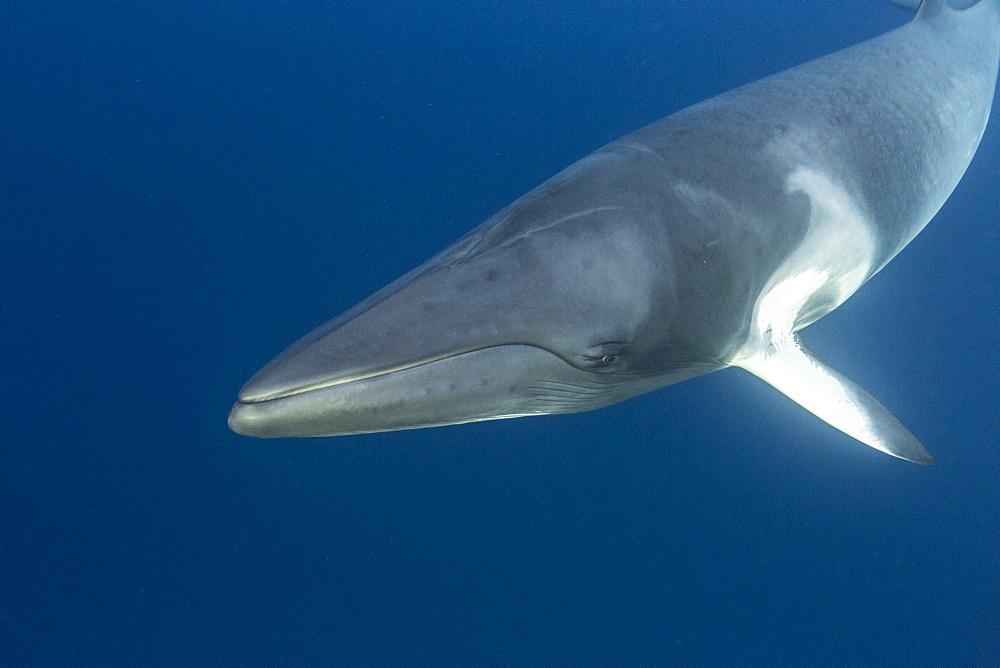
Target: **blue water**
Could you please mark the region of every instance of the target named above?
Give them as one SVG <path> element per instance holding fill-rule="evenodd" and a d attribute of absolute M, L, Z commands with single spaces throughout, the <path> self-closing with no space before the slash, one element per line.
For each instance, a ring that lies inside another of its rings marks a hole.
<path fill-rule="evenodd" d="M 719 372 L 592 413 L 333 439 L 260 441 L 227 431 L 225 416 L 239 386 L 282 347 L 423 260 L 556 171 L 613 138 L 698 100 L 900 25 L 909 15 L 882 2 L 688 2 L 248 3 L 0 2 L 0 664 L 672 664 L 994 664 L 1000 661 L 1000 357 L 1000 187 L 1000 125 L 994 120 L 964 181 L 927 231 L 845 305 L 804 333 L 810 346 L 885 402 L 939 459 L 938 467 L 919 467 L 860 446 L 739 370 Z"/>

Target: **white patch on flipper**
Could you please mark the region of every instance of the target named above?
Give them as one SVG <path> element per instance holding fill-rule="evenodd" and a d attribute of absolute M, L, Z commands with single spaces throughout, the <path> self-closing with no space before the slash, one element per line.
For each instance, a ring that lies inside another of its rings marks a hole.
<path fill-rule="evenodd" d="M 740 366 L 763 380 L 824 421 L 862 442 L 887 452 L 881 443 L 864 407 L 855 403 L 848 388 L 843 385 L 838 374 L 805 353 L 793 333 L 788 332 L 770 340 L 754 355 L 742 361 Z"/>
<path fill-rule="evenodd" d="M 772 340 L 756 355 L 741 362 L 740 366 L 754 374 L 827 423 L 863 443 L 888 454 L 921 464 L 933 464 L 934 459 L 917 439 L 880 403 L 852 381 L 814 356 L 800 343 L 796 334 L 792 333 L 786 337 Z"/>

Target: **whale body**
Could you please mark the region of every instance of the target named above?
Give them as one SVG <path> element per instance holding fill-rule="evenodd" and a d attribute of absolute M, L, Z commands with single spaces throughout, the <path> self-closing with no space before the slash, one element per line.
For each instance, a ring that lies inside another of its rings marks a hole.
<path fill-rule="evenodd" d="M 834 427 L 883 452 L 917 463 L 935 462 L 923 445 L 875 398 L 817 357 L 801 341 L 798 332 L 839 306 L 898 253 L 931 220 L 959 182 L 977 148 L 988 121 L 1000 60 L 1000 0 L 983 0 L 963 10 L 941 0 L 924 0 L 912 21 L 884 35 L 749 84 L 684 109 L 598 149 L 533 189 L 433 258 L 293 344 L 247 381 L 229 415 L 229 427 L 241 434 L 264 437 L 346 435 L 594 409 L 718 369 L 735 366 L 751 372 Z"/>

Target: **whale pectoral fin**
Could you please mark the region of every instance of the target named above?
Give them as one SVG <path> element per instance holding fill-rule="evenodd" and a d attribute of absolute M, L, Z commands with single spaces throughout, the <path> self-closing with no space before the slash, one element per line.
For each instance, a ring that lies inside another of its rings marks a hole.
<path fill-rule="evenodd" d="M 782 337 L 782 342 L 772 342 L 760 353 L 733 364 L 751 372 L 829 424 L 867 445 L 899 458 L 921 464 L 935 464 L 935 459 L 915 437 L 878 401 L 854 382 L 831 367 L 801 343 L 797 335 Z"/>

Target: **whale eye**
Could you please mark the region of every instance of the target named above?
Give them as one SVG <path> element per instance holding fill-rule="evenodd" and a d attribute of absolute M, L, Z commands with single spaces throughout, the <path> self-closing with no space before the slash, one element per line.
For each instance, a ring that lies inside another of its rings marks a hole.
<path fill-rule="evenodd" d="M 602 371 L 621 370 L 627 358 L 627 344 L 619 342 L 609 342 L 600 344 L 591 348 L 583 357 L 584 367 L 594 371 Z"/>

